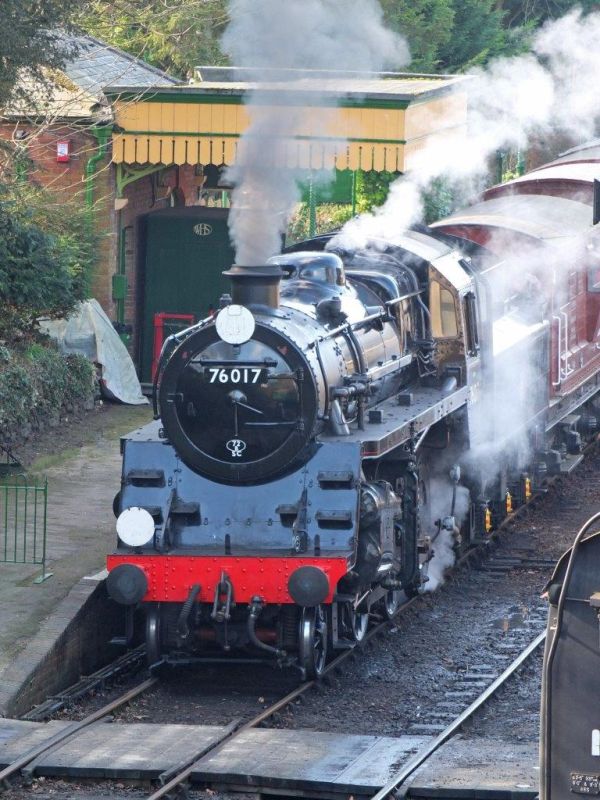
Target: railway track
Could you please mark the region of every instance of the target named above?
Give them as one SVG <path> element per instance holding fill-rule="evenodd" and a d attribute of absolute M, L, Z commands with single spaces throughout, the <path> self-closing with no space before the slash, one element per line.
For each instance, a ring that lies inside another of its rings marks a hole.
<path fill-rule="evenodd" d="M 22 720 L 35 722 L 44 721 L 50 718 L 58 712 L 68 708 L 95 690 L 101 689 L 112 682 L 122 677 L 140 670 L 145 665 L 145 646 L 141 646 L 127 652 L 114 661 L 91 674 L 82 678 L 59 694 L 51 696 L 47 700 L 33 708 L 21 717 Z"/>
<path fill-rule="evenodd" d="M 544 641 L 546 631 L 542 631 L 520 652 L 505 669 L 478 693 L 476 697 L 447 724 L 394 775 L 393 779 L 374 796 L 371 800 L 383 800 L 392 794 L 396 795 L 410 777 L 436 752 L 439 747 L 460 731 L 461 727 L 483 707 L 515 674 Z M 236 719 L 227 725 L 219 738 L 196 752 L 193 757 L 175 764 L 159 776 L 160 786 L 148 796 L 147 800 L 158 800 L 169 795 L 184 784 L 196 769 L 200 760 L 210 753 L 214 755 L 227 743 L 249 730 L 260 726 L 284 708 L 315 687 L 318 681 L 309 681 L 302 684 L 244 723 Z M 0 772 L 0 783 L 4 785 L 9 778 L 19 773 L 27 780 L 32 778 L 40 757 L 58 748 L 89 725 L 110 715 L 125 704 L 153 688 L 157 682 L 157 678 L 149 678 L 83 719 L 73 723 L 37 747 L 24 754 L 17 760 Z M 353 650 L 343 652 L 327 666 L 324 676 L 329 675 L 339 669 L 346 660 L 352 656 Z M 381 636 L 394 621 L 385 620 L 370 630 L 365 641 Z M 409 600 L 398 610 L 400 614 L 418 601 L 418 597 Z"/>
<path fill-rule="evenodd" d="M 11 777 L 19 772 L 26 777 L 32 775 L 35 770 L 37 758 L 59 747 L 76 735 L 86 727 L 108 715 L 121 706 L 148 690 L 157 683 L 157 678 L 150 677 L 128 691 L 112 702 L 93 712 L 83 719 L 72 723 L 48 739 L 23 754 L 17 759 L 0 771 L 0 785 L 4 784 Z"/>
<path fill-rule="evenodd" d="M 478 667 L 462 677 L 463 686 L 457 686 L 457 694 L 462 695 L 459 702 L 453 698 L 441 716 L 438 712 L 428 719 L 421 717 L 420 724 L 428 727 L 425 732 L 431 734 L 427 745 L 409 760 L 395 778 L 395 783 L 388 793 L 402 787 L 414 772 L 421 765 L 495 694 L 542 642 L 544 633 L 539 633 L 529 644 L 530 650 L 518 655 L 500 675 L 493 675 L 491 669 Z M 246 721 L 235 719 L 224 726 L 219 737 L 184 761 L 176 762 L 159 776 L 160 786 L 148 797 L 153 799 L 166 796 L 186 782 L 201 759 L 210 753 L 215 754 L 234 739 L 250 729 L 259 727 L 316 686 L 317 682 L 311 681 L 302 684 L 278 699 Z M 148 679 L 78 722 L 73 723 L 39 747 L 29 752 L 0 772 L 0 780 L 5 780 L 20 772 L 27 778 L 33 777 L 40 756 L 58 748 L 85 727 L 109 715 L 156 685 L 155 679 Z M 470 566 L 487 573 L 492 577 L 504 574 L 514 569 L 548 569 L 553 562 L 528 551 L 515 548 L 504 554 L 494 553 L 485 542 L 483 547 L 473 548 L 462 556 L 456 566 Z M 27 715 L 27 719 L 42 719 L 81 696 L 92 687 L 110 679 L 122 669 L 130 669 L 126 658 L 120 666 L 114 665 L 82 681 L 60 696 L 53 698 Z M 403 603 L 394 621 L 384 621 L 371 628 L 363 645 L 385 635 L 386 629 L 394 625 L 401 615 L 424 600 L 424 596 L 420 595 Z M 490 537 L 491 542 L 497 540 L 506 529 L 513 528 L 518 520 L 532 506 L 524 506 L 506 520 Z M 324 683 L 340 670 L 344 662 L 356 653 L 352 649 L 343 652 L 326 667 Z M 518 641 L 509 645 L 512 652 L 518 644 Z M 378 800 L 384 796 L 383 789 L 377 794 Z M 139 652 L 132 655 L 132 659 L 141 657 Z"/>
<path fill-rule="evenodd" d="M 401 791 L 410 778 L 439 748 L 460 731 L 462 727 L 484 707 L 524 665 L 545 641 L 546 632 L 542 631 L 531 641 L 493 682 L 488 686 L 457 716 L 446 726 L 424 747 L 404 765 L 400 771 L 378 792 L 370 800 L 384 800 L 391 796 L 397 797 L 406 795 Z"/>
<path fill-rule="evenodd" d="M 471 701 L 469 705 L 452 719 L 431 741 L 407 762 L 388 784 L 386 784 L 371 800 L 385 800 L 392 795 L 397 796 L 397 792 L 414 773 L 445 743 L 460 731 L 463 725 L 482 709 L 522 667 L 544 642 L 546 634 L 544 629 L 523 648 L 505 669 Z M 283 708 L 314 687 L 317 682 L 311 681 L 298 687 L 295 691 L 273 704 L 250 721 L 229 731 L 210 751 L 214 753 L 229 740 L 254 727 L 258 726 Z M 198 761 L 206 755 L 207 751 L 200 754 L 198 760 L 188 764 L 178 773 L 164 776 L 163 785 L 149 796 L 147 800 L 160 800 L 185 782 L 197 767 Z M 351 651 L 347 651 L 328 665 L 325 674 L 330 673 L 339 667 L 342 661 L 348 657 Z M 389 622 L 385 622 L 370 631 L 370 638 L 380 635 L 381 631 Z"/>
<path fill-rule="evenodd" d="M 31 749 L 0 771 L 0 786 L 6 787 L 9 779 L 19 773 L 27 780 L 33 776 L 39 758 L 66 743 L 88 726 L 105 718 L 134 699 L 156 686 L 159 678 L 151 677 L 144 680 L 115 699 L 78 721 L 72 723 L 39 745 Z M 260 725 L 282 709 L 315 687 L 319 681 L 311 680 L 301 684 L 248 721 L 243 723 L 239 720 L 232 721 L 219 739 L 195 753 L 194 758 L 184 763 L 175 764 L 172 768 L 160 775 L 159 780 L 162 786 L 149 796 L 153 800 L 165 796 L 188 778 L 198 761 L 210 752 L 214 752 L 231 738 Z M 59 697 L 53 697 L 27 714 L 23 719 L 34 721 L 44 719 L 59 708 L 63 708 L 69 701 L 81 696 L 93 686 L 101 685 L 102 681 L 114 676 L 116 672 L 130 667 L 132 662 L 139 660 L 140 650 L 114 664 L 77 683 Z M 352 654 L 353 650 L 346 650 L 328 664 L 323 674 L 325 676 L 338 669 Z M 393 624 L 393 620 L 385 620 L 370 630 L 365 638 L 365 643 L 377 636 L 383 635 L 386 629 Z M 417 597 L 409 598 L 400 608 L 398 613 L 415 604 L 421 598 Z"/>
<path fill-rule="evenodd" d="M 509 681 L 544 641 L 545 635 L 543 630 L 523 649 L 503 671 L 473 699 L 467 707 L 458 714 L 403 766 L 393 779 L 374 796 L 372 800 L 382 800 L 397 792 L 414 773 L 421 766 L 472 717 Z M 187 781 L 197 767 L 200 760 L 209 753 L 214 754 L 232 739 L 251 729 L 259 726 L 301 696 L 315 687 L 316 681 L 310 681 L 302 684 L 245 723 L 235 720 L 230 723 L 219 738 L 195 753 L 193 758 L 176 764 L 159 776 L 160 786 L 148 796 L 148 800 L 157 800 L 167 796 Z M 70 725 L 40 745 L 23 754 L 20 758 L 0 772 L 0 784 L 5 786 L 8 779 L 19 772 L 27 780 L 32 778 L 39 758 L 58 748 L 91 724 L 105 718 L 122 706 L 152 688 L 158 681 L 154 678 L 149 678 L 83 719 Z M 346 659 L 350 657 L 352 651 L 346 651 L 328 665 L 326 674 L 336 671 Z M 372 629 L 368 634 L 369 638 L 379 636 L 390 622 L 386 621 Z M 411 599 L 406 605 L 413 604 L 416 599 Z"/>

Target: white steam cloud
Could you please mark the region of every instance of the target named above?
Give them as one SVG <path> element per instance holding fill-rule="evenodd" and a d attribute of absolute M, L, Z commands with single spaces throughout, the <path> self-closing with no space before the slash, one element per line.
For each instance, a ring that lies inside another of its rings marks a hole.
<path fill-rule="evenodd" d="M 404 227 L 422 219 L 422 194 L 434 178 L 443 177 L 453 181 L 475 180 L 488 173 L 491 160 L 502 148 L 524 148 L 533 138 L 564 134 L 575 141 L 584 141 L 595 134 L 600 118 L 600 47 L 600 11 L 583 16 L 582 10 L 576 9 L 557 21 L 546 23 L 534 37 L 531 54 L 494 60 L 486 68 L 473 71 L 466 86 L 469 96 L 468 132 L 466 136 L 445 137 L 442 143 L 425 147 L 413 163 L 410 173 L 400 177 L 392 186 L 387 201 L 381 208 L 350 221 L 330 245 L 347 249 L 365 245 L 371 238 L 393 240 Z"/>
<path fill-rule="evenodd" d="M 600 11 L 585 16 L 579 9 L 558 20 L 547 24 L 534 36 L 531 54 L 494 60 L 488 67 L 474 71 L 465 86 L 469 95 L 468 135 L 446 136 L 442 142 L 424 148 L 408 173 L 393 183 L 385 205 L 348 222 L 328 246 L 351 250 L 385 241 L 389 242 L 402 235 L 403 229 L 423 219 L 423 192 L 440 176 L 471 191 L 471 200 L 478 192 L 498 150 L 527 147 L 532 141 L 561 136 L 577 143 L 596 136 L 600 119 Z M 496 299 L 517 295 L 513 311 L 509 311 L 510 303 L 494 324 L 493 341 L 496 387 L 489 387 L 474 408 L 471 418 L 472 449 L 467 459 L 481 477 L 488 476 L 491 490 L 501 465 L 515 474 L 531 460 L 530 445 L 525 429 L 535 407 L 545 401 L 539 396 L 548 382 L 547 365 L 532 348 L 530 343 L 548 318 L 542 281 L 560 286 L 577 259 L 574 240 L 565 238 L 562 246 L 525 248 L 516 241 L 509 250 L 507 238 L 488 242 L 489 250 L 501 253 L 504 260 L 493 279 L 492 292 Z M 436 537 L 426 590 L 434 590 L 444 580 L 444 573 L 454 562 L 455 537 L 443 528 Z M 422 517 L 424 531 L 431 533 L 437 518 L 447 515 L 452 488 L 446 480 L 431 480 L 432 507 Z M 469 491 L 459 486 L 463 513 L 468 507 Z M 527 207 L 512 210 L 522 220 Z M 568 361 L 559 366 L 568 373 Z"/>
<path fill-rule="evenodd" d="M 229 224 L 238 264 L 258 265 L 281 248 L 281 236 L 285 232 L 290 214 L 299 198 L 297 170 L 287 165 L 289 140 L 303 133 L 307 123 L 299 99 L 299 89 L 305 89 L 310 100 L 306 105 L 315 106 L 315 77 L 329 70 L 349 70 L 360 75 L 409 62 L 408 48 L 403 38 L 384 28 L 382 11 L 376 0 L 305 0 L 301 3 L 272 0 L 230 0 L 229 9 L 231 21 L 223 37 L 223 46 L 235 65 L 249 69 L 254 80 L 273 82 L 270 87 L 250 92 L 246 100 L 251 123 L 240 140 L 235 164 L 227 170 L 227 178 L 234 186 Z M 323 105 L 310 118 L 311 136 L 328 136 L 333 114 Z M 285 70 L 298 70 L 293 81 Z"/>
<path fill-rule="evenodd" d="M 444 581 L 447 570 L 454 564 L 457 540 L 453 532 L 442 527 L 441 522 L 450 515 L 453 503 L 454 487 L 445 474 L 429 479 L 427 486 L 427 500 L 422 506 L 420 512 L 420 521 L 422 532 L 432 538 L 433 558 L 428 562 L 427 572 L 428 580 L 424 587 L 426 591 L 435 591 Z M 454 517 L 456 526 L 459 530 L 469 513 L 470 503 L 470 493 L 466 487 L 457 485 L 454 501 Z"/>

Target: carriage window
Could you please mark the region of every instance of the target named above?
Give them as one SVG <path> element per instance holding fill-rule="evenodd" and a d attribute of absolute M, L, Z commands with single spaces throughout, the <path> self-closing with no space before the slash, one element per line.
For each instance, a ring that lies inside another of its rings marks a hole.
<path fill-rule="evenodd" d="M 456 313 L 456 309 L 453 295 L 449 290 L 444 288 L 436 281 L 432 281 L 430 287 L 430 306 L 432 335 L 437 338 L 456 337 L 458 332 Z"/>

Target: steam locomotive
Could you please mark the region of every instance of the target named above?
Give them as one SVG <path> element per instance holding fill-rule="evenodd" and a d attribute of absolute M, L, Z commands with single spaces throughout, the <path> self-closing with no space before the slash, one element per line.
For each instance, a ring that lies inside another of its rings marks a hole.
<path fill-rule="evenodd" d="M 228 270 L 232 296 L 223 296 L 219 312 L 166 340 L 155 383 L 155 421 L 123 438 L 122 486 L 115 500 L 118 546 L 107 559 L 109 595 L 127 609 L 129 632 L 138 608 L 143 610 L 149 664 L 229 659 L 296 665 L 308 679 L 320 676 L 330 652 L 362 642 L 371 614 L 393 617 L 403 597 L 426 587 L 437 550 L 465 548 L 482 539 L 549 474 L 572 469 L 581 457 L 582 443 L 596 431 L 599 419 L 600 341 L 600 242 L 593 223 L 593 182 L 600 145 L 568 153 L 553 164 L 491 191 L 480 203 L 429 228 L 417 227 L 360 249 L 344 250 L 330 234 L 305 242 L 257 267 L 237 265 Z"/>

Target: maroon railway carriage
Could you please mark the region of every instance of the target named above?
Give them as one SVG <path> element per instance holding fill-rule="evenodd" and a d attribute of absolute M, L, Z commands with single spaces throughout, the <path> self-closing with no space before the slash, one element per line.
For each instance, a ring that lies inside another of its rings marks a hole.
<path fill-rule="evenodd" d="M 551 333 L 548 369 L 549 389 L 548 430 L 571 411 L 582 407 L 597 391 L 600 366 L 600 237 L 593 224 L 594 179 L 600 172 L 600 145 L 574 150 L 548 165 L 506 184 L 487 190 L 484 201 L 433 225 L 434 230 L 481 245 L 505 262 L 504 268 L 516 285 L 527 274 L 536 279 L 538 290 L 546 300 Z"/>

